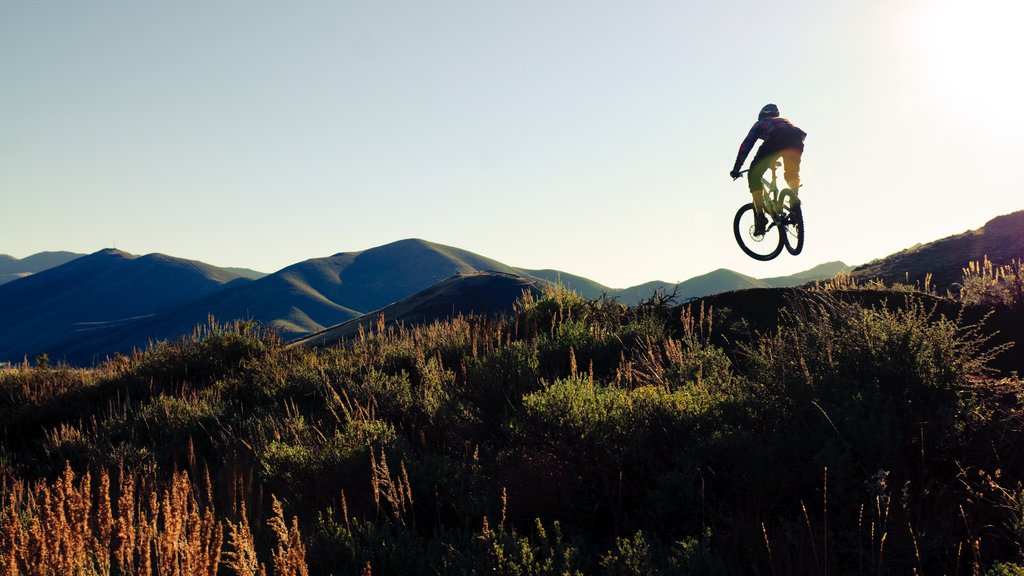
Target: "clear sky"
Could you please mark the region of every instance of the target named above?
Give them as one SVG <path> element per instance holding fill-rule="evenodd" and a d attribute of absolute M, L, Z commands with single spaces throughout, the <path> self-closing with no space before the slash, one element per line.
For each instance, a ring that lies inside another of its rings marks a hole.
<path fill-rule="evenodd" d="M 0 0 L 0 253 L 20 257 L 47 250 L 90 252 L 113 246 L 139 255 L 152 252 L 269 272 L 299 261 L 415 237 L 459 247 L 520 267 L 558 269 L 620 288 L 652 280 L 679 281 L 723 267 L 758 277 L 789 274 L 832 259 L 856 265 L 910 246 L 981 226 L 994 216 L 1024 209 L 1021 169 L 1024 95 L 1024 4 L 1016 0 L 956 0 L 604 1 L 600 0 L 426 1 L 419 0 L 78 2 Z M 739 143 L 768 101 L 808 133 L 803 172 L 807 241 L 803 255 L 761 263 L 743 256 L 732 237 L 731 217 L 749 198 L 743 182 L 728 177 Z"/>

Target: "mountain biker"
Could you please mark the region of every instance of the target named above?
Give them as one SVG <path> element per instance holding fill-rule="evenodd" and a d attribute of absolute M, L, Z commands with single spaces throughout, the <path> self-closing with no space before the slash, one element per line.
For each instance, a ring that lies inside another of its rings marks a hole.
<path fill-rule="evenodd" d="M 799 200 L 796 196 L 800 184 L 799 171 L 806 133 L 787 119 L 780 116 L 778 108 L 775 104 L 769 103 L 760 110 L 758 120 L 753 126 L 740 146 L 734 167 L 730 174 L 734 180 L 740 177 L 740 168 L 757 140 L 765 140 L 756 152 L 747 175 L 755 209 L 755 235 L 764 235 L 767 219 L 764 214 L 762 177 L 771 165 L 782 158 L 784 166 L 784 179 L 794 194 L 793 207 L 799 206 Z"/>

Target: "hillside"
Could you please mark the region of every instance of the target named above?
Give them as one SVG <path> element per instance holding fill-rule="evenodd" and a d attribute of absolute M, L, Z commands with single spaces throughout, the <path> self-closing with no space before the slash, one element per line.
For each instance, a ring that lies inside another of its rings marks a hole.
<path fill-rule="evenodd" d="M 956 285 L 961 279 L 963 270 L 972 261 L 981 261 L 986 257 L 996 265 L 1007 264 L 1014 260 L 1024 260 L 1024 210 L 994 218 L 981 228 L 909 248 L 855 268 L 851 274 L 857 280 L 880 279 L 888 284 L 901 283 L 923 286 L 926 275 L 931 274 L 931 285 L 941 292 L 948 290 L 956 291 Z"/>
<path fill-rule="evenodd" d="M 481 272 L 457 275 L 430 286 L 424 290 L 372 313 L 348 321 L 308 336 L 295 340 L 292 345 L 311 347 L 328 346 L 357 335 L 361 327 L 365 333 L 380 329 L 380 320 L 389 328 L 423 325 L 438 321 L 443 321 L 461 315 L 481 315 L 485 316 L 511 311 L 514 303 L 528 291 L 538 297 L 542 291 L 540 282 L 513 275 L 494 272 Z"/>
<path fill-rule="evenodd" d="M 41 252 L 22 259 L 18 259 L 8 255 L 0 254 L 0 285 L 51 268 L 59 266 L 82 256 L 76 253 L 59 251 L 60 252 Z"/>
<path fill-rule="evenodd" d="M 907 309 L 916 303 L 920 304 L 934 316 L 982 327 L 989 347 L 1004 345 L 1009 347 L 990 361 L 990 365 L 1003 374 L 1024 373 L 1024 307 L 1016 307 L 981 305 L 964 305 L 957 300 L 916 292 L 875 289 L 830 290 L 826 297 L 865 308 Z M 793 303 L 807 297 L 805 290 L 800 288 L 758 288 L 710 295 L 684 305 L 696 310 L 702 308 L 716 311 L 719 331 L 714 334 L 715 341 L 722 346 L 735 346 L 738 342 L 750 340 L 758 335 L 771 332 L 793 312 Z"/>

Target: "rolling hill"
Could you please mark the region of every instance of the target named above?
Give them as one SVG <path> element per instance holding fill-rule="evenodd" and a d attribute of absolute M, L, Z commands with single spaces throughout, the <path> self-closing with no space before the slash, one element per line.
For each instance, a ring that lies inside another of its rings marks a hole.
<path fill-rule="evenodd" d="M 84 255 L 75 253 L 59 251 L 61 252 L 41 252 L 22 259 L 18 259 L 8 255 L 0 254 L 0 285 L 51 268 L 61 265 Z"/>
<path fill-rule="evenodd" d="M 75 342 L 89 340 L 93 334 L 136 321 L 140 317 L 151 316 L 222 289 L 234 282 L 249 282 L 235 274 L 203 263 L 156 254 L 141 257 L 114 250 L 103 250 L 0 286 L 0 324 L 4 328 L 0 335 L 0 358 L 15 360 L 45 352 L 59 358 L 67 347 Z"/>

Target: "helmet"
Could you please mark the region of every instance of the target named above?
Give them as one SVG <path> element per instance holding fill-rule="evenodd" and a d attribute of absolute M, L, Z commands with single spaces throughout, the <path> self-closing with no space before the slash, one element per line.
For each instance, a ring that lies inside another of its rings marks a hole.
<path fill-rule="evenodd" d="M 761 120 L 771 117 L 779 117 L 779 112 L 778 107 L 772 103 L 767 104 L 760 110 L 758 119 Z"/>

